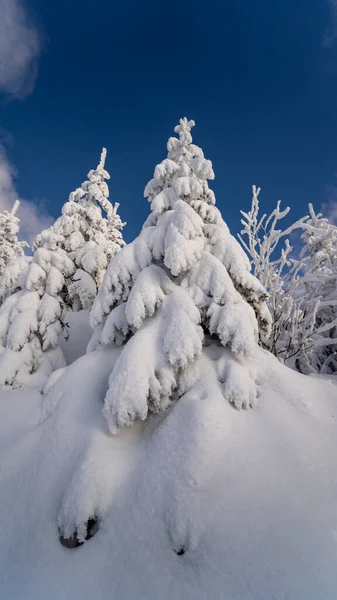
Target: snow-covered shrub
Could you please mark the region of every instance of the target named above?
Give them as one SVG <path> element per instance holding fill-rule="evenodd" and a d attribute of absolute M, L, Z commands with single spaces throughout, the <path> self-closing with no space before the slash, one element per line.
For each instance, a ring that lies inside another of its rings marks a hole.
<path fill-rule="evenodd" d="M 246 376 L 248 369 L 246 362 L 256 346 L 259 331 L 265 336 L 269 334 L 270 318 L 266 303 L 268 296 L 263 286 L 250 272 L 249 260 L 239 244 L 231 235 L 215 203 L 214 193 L 209 189 L 207 181 L 214 178 L 212 163 L 204 158 L 202 150 L 192 143 L 191 129 L 195 123 L 184 118 L 175 129 L 179 136 L 170 138 L 167 145 L 168 157 L 155 167 L 153 179 L 147 184 L 144 194 L 151 204 L 151 212 L 139 236 L 111 260 L 91 313 L 92 326 L 96 328 L 88 350 L 113 343 L 123 345 L 123 349 L 112 371 L 103 411 L 111 433 L 121 426 L 130 425 L 137 419 L 145 420 L 149 412 L 160 413 L 196 383 L 202 371 L 201 362 L 205 344 L 228 347 L 235 358 L 235 377 L 229 374 L 230 369 L 221 354 L 212 360 L 211 348 L 205 348 L 225 397 L 239 407 L 253 403 L 256 393 L 250 386 L 237 395 L 232 383 L 227 385 L 229 376 L 232 380 Z"/>

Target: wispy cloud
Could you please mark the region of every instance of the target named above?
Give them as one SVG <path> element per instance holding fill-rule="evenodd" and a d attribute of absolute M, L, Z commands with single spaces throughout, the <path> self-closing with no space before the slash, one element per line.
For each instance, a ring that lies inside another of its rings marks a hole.
<path fill-rule="evenodd" d="M 0 93 L 21 99 L 30 94 L 34 86 L 37 73 L 38 60 L 41 50 L 41 37 L 37 26 L 29 12 L 25 0 L 0 0 Z"/>
<path fill-rule="evenodd" d="M 20 199 L 20 206 L 17 215 L 20 219 L 20 239 L 25 239 L 31 246 L 37 234 L 42 230 L 50 226 L 54 219 L 48 213 L 42 203 L 36 203 L 20 198 L 15 187 L 15 180 L 16 170 L 10 163 L 4 146 L 0 144 L 0 212 L 7 210 L 11 210 L 15 200 Z"/>
<path fill-rule="evenodd" d="M 39 29 L 30 12 L 25 0 L 0 0 L 0 95 L 23 99 L 32 92 L 37 74 L 38 61 L 41 51 L 41 38 Z M 15 200 L 20 199 L 20 207 L 17 215 L 20 219 L 20 239 L 25 239 L 31 246 L 37 234 L 43 229 L 51 225 L 53 219 L 48 213 L 42 202 L 34 202 L 19 198 L 15 185 L 16 168 L 10 163 L 3 141 L 4 132 L 0 130 L 1 137 L 0 142 L 0 211 L 11 210 Z"/>
<path fill-rule="evenodd" d="M 323 215 L 324 217 L 328 218 L 328 219 L 332 224 L 337 225 L 337 202 L 325 202 L 327 203 L 322 203 L 320 211 Z"/>
<path fill-rule="evenodd" d="M 320 210 L 324 217 L 327 217 L 332 224 L 337 225 L 337 185 L 326 185 L 325 189 L 327 200 L 322 203 Z"/>

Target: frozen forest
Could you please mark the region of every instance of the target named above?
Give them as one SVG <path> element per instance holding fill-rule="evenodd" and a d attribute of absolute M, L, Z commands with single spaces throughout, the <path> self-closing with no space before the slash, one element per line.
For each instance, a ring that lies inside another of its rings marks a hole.
<path fill-rule="evenodd" d="M 237 216 L 241 231 L 232 233 L 217 205 L 212 185 L 215 175 L 212 163 L 192 138 L 195 121 L 181 118 L 143 193 L 149 212 L 135 240 L 125 243 L 118 202 L 111 202 L 106 168 L 107 150 L 103 148 L 97 167 L 89 171 L 86 179 L 69 197 L 52 225 L 38 234 L 31 248 L 19 237 L 20 202 L 0 215 L 0 480 L 3 491 L 0 498 L 0 576 L 7 598 L 101 598 L 165 600 L 244 600 L 334 598 L 337 582 L 335 565 L 336 543 L 335 503 L 337 488 L 334 474 L 336 449 L 335 420 L 337 372 L 337 227 L 309 204 L 307 214 L 291 223 L 289 208 L 282 209 L 280 201 L 269 215 L 260 212 L 260 189 L 253 185 L 251 204 Z"/>
<path fill-rule="evenodd" d="M 259 189 L 254 186 L 251 206 L 247 212 L 241 211 L 242 229 L 235 240 L 215 205 L 215 197 L 207 182 L 214 178 L 211 162 L 204 158 L 202 150 L 192 143 L 191 130 L 194 122 L 182 119 L 176 129 L 179 137 L 169 139 L 167 156 L 155 169 L 154 176 L 145 189 L 151 212 L 139 236 L 126 247 L 122 235 L 123 224 L 117 211 L 120 204 L 109 201 L 108 173 L 105 169 L 106 148 L 102 152 L 97 168 L 89 171 L 87 180 L 69 196 L 54 224 L 37 235 L 32 250 L 19 237 L 19 202 L 0 215 L 0 385 L 6 388 L 28 385 L 43 387 L 52 371 L 67 365 L 59 339 L 75 341 L 76 319 L 72 312 L 85 312 L 86 340 L 80 343 L 75 358 L 85 353 L 91 325 L 93 331 L 88 351 L 111 344 L 123 347 L 121 358 L 111 374 L 112 385 L 107 395 L 105 409 L 112 430 L 119 424 L 132 423 L 135 417 L 145 418 L 148 412 L 159 412 L 180 394 L 182 368 L 190 369 L 201 357 L 201 349 L 216 339 L 236 356 L 247 357 L 256 342 L 288 366 L 305 374 L 332 375 L 337 372 L 337 228 L 309 204 L 307 215 L 289 224 L 289 207 L 282 210 L 279 201 L 271 215 L 260 214 Z M 246 406 L 254 400 L 253 384 L 245 397 L 235 401 L 233 389 L 229 393 L 235 404 Z M 124 384 L 133 385 L 132 380 L 142 382 L 136 401 Z M 139 349 L 147 344 L 152 360 L 143 365 Z M 176 339 L 179 330 L 187 332 L 177 347 Z M 119 375 L 130 368 L 134 374 L 132 378 Z M 157 339 L 165 341 L 157 352 Z M 129 406 L 124 406 L 123 397 L 128 397 Z M 282 228 L 285 217 L 288 225 Z"/>
<path fill-rule="evenodd" d="M 0 0 L 0 600 L 337 600 L 337 175 L 335 143 L 337 135 L 337 0 L 192 2 Z"/>

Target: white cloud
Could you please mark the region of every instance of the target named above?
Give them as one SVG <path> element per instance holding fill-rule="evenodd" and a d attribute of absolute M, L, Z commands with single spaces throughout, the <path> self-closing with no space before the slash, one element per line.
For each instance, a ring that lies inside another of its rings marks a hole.
<path fill-rule="evenodd" d="M 330 16 L 330 24 L 325 33 L 323 38 L 322 45 L 326 48 L 331 48 L 334 44 L 337 38 L 337 0 L 327 0 L 329 8 Z"/>
<path fill-rule="evenodd" d="M 329 222 L 335 225 L 337 225 L 337 202 L 333 202 L 329 201 L 331 202 L 326 202 L 321 205 L 321 206 L 320 212 L 322 213 L 324 217 L 328 218 Z"/>
<path fill-rule="evenodd" d="M 38 27 L 30 14 L 25 0 L 0 0 L 0 93 L 23 100 L 33 89 L 37 74 L 38 61 L 41 50 L 41 39 Z M 10 163 L 5 149 L 0 139 L 0 211 L 11 210 L 15 200 L 20 199 L 20 207 L 17 215 L 20 219 L 20 239 L 25 239 L 31 246 L 37 234 L 43 229 L 50 226 L 53 220 L 41 202 L 33 202 L 20 198 L 15 187 L 15 180 L 16 170 Z M 0 132 L 3 137 L 3 131 Z"/>
<path fill-rule="evenodd" d="M 329 219 L 329 221 L 335 225 L 337 225 L 337 185 L 325 185 L 325 191 L 327 200 L 321 204 L 320 211 L 323 215 L 325 217 Z"/>
<path fill-rule="evenodd" d="M 36 78 L 38 60 L 41 50 L 41 40 L 38 28 L 34 22 L 28 11 L 24 0 L 0 0 L 0 93 L 15 97 L 22 99 L 32 92 Z"/>
<path fill-rule="evenodd" d="M 15 200 L 20 199 L 20 206 L 17 215 L 20 219 L 20 239 L 26 240 L 31 246 L 37 234 L 42 230 L 50 226 L 54 219 L 48 213 L 41 202 L 39 204 L 20 198 L 16 190 L 14 181 L 16 172 L 14 167 L 10 163 L 4 147 L 0 144 L 0 211 L 11 210 Z"/>

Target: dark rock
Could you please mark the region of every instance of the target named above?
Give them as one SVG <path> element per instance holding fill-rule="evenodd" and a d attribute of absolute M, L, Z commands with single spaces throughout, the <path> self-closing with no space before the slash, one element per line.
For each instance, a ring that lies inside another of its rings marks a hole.
<path fill-rule="evenodd" d="M 64 536 L 60 535 L 59 539 L 61 544 L 65 547 L 70 549 L 75 548 L 82 546 L 84 542 L 78 541 L 78 536 L 76 530 L 73 535 L 69 538 L 65 538 Z M 86 526 L 87 528 L 87 532 L 84 540 L 89 540 L 97 533 L 99 528 L 97 519 L 91 517 L 87 522 Z"/>

